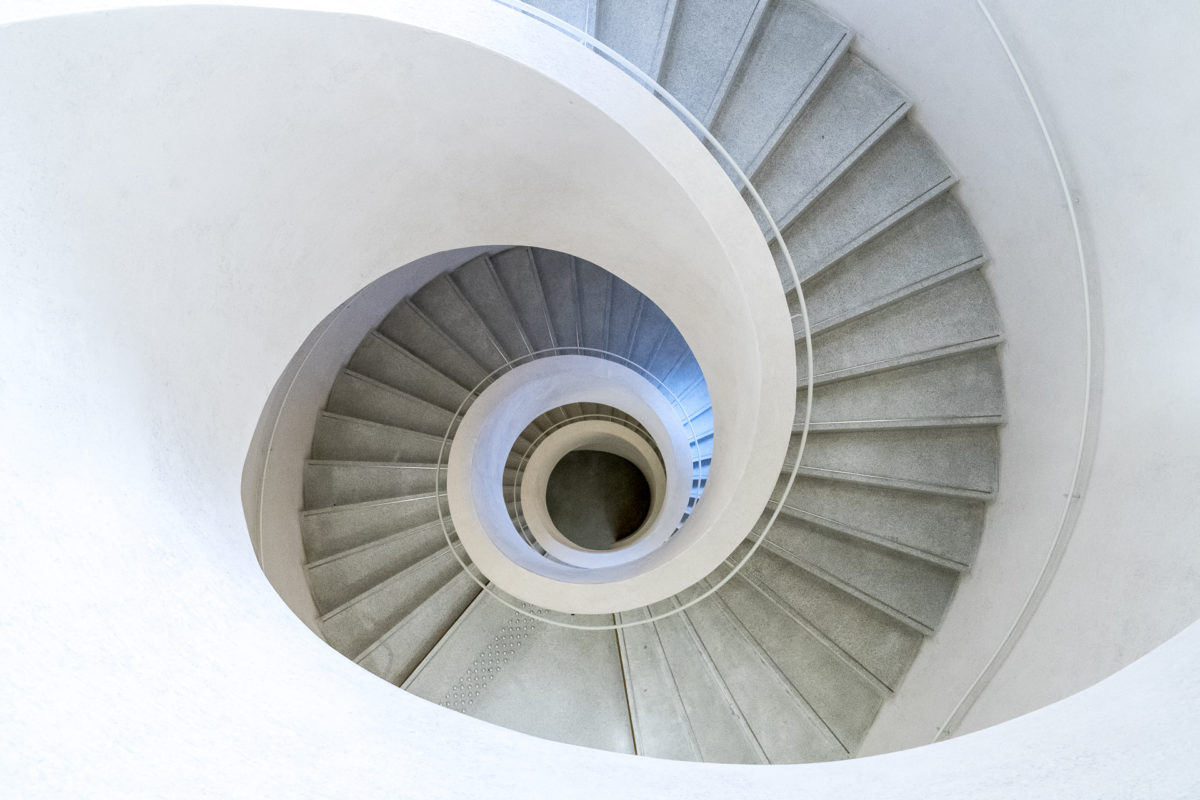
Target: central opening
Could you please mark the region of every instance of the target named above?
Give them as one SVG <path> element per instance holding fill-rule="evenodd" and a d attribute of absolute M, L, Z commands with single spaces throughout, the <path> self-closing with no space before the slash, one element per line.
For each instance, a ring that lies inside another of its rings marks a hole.
<path fill-rule="evenodd" d="M 629 460 L 607 452 L 582 449 L 565 454 L 552 471 L 546 486 L 547 509 L 553 523 L 565 537 L 578 546 L 593 550 L 610 550 L 643 525 L 650 510 L 651 494 L 649 483 L 640 469 Z"/>

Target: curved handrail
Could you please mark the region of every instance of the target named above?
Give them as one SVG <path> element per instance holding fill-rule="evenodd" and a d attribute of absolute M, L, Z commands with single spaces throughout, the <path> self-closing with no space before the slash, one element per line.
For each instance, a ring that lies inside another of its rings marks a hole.
<path fill-rule="evenodd" d="M 693 455 L 692 462 L 693 476 L 701 463 L 696 446 L 698 439 L 690 415 L 677 394 L 648 370 L 625 356 L 602 349 L 582 346 L 546 348 L 530 352 L 515 359 L 507 360 L 482 378 L 469 390 L 457 407 L 442 439 L 438 457 L 435 481 L 435 494 L 438 498 L 447 496 L 448 492 L 442 484 L 442 476 L 446 469 L 452 435 L 468 409 L 483 390 L 501 376 L 520 366 L 542 358 L 564 355 L 579 355 L 604 359 L 626 366 L 653 384 L 678 413 L 680 421 L 687 431 Z M 453 528 L 440 501 L 437 508 L 439 520 L 448 548 L 464 571 L 482 590 L 490 593 L 499 601 L 513 610 L 536 619 L 565 627 L 589 629 L 605 629 L 611 626 L 577 625 L 550 619 L 544 615 L 530 611 L 531 605 L 524 601 L 510 601 L 500 595 L 496 586 L 484 576 L 476 577 L 459 552 L 465 549 L 452 533 Z M 640 621 L 619 626 L 625 627 L 646 622 Z M 561 613 L 547 609 L 551 613 Z"/>
<path fill-rule="evenodd" d="M 797 477 L 810 430 L 814 387 L 810 320 L 798 273 L 793 259 L 777 224 L 758 191 L 745 173 L 724 147 L 686 107 L 640 68 L 596 38 L 538 9 L 516 0 L 492 0 L 497 3 L 549 26 L 579 43 L 619 68 L 671 109 L 708 147 L 709 151 L 738 182 L 743 198 L 747 197 L 751 212 L 764 219 L 769 228 L 768 243 L 774 242 L 786 265 L 797 299 L 802 324 L 806 366 L 804 411 L 799 433 L 800 439 L 793 462 L 783 488 L 784 497 L 790 492 Z M 747 551 L 730 572 L 715 582 L 706 576 L 696 583 L 708 582 L 709 588 L 686 602 L 677 602 L 674 608 L 636 621 L 597 625 L 585 625 L 557 620 L 529 611 L 529 604 L 522 601 L 508 602 L 490 589 L 487 580 L 476 578 L 462 561 L 449 534 L 441 507 L 439 513 L 450 549 L 468 574 L 486 591 L 491 591 L 496 598 L 518 613 L 563 627 L 593 630 L 615 630 L 654 622 L 681 612 L 713 594 L 736 575 L 754 555 L 781 513 L 783 503 L 767 504 L 769 518 Z M 781 286 L 786 295 L 790 287 Z M 576 352 L 582 348 L 569 348 Z"/>

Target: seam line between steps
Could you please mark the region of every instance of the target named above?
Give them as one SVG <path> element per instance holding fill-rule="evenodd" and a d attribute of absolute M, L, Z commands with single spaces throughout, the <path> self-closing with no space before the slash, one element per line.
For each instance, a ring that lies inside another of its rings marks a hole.
<path fill-rule="evenodd" d="M 776 544 L 768 539 L 763 542 L 762 547 L 817 578 L 869 605 L 924 636 L 928 637 L 934 633 L 934 629 L 860 589 L 800 556 Z"/>
<path fill-rule="evenodd" d="M 968 571 L 971 565 L 877 534 L 789 505 L 770 501 L 768 507 L 780 507 L 782 515 L 801 522 L 806 522 L 838 535 L 863 542 L 920 560 L 934 566 L 960 573 Z"/>
<path fill-rule="evenodd" d="M 854 307 L 840 314 L 813 322 L 810 327 L 811 335 L 815 337 L 884 309 L 939 286 L 963 274 L 982 268 L 987 261 L 985 256 L 977 255 L 945 269 Z M 798 314 L 792 314 L 794 335 L 798 340 L 804 337 L 802 331 L 796 331 L 796 323 L 799 318 Z M 794 287 L 789 293 L 795 292 Z M 802 284 L 808 281 L 802 279 Z"/>
<path fill-rule="evenodd" d="M 789 605 L 760 579 L 750 574 L 744 568 L 737 576 L 779 609 L 829 650 L 836 657 L 856 673 L 866 683 L 876 690 L 881 696 L 888 697 L 894 695 L 894 689 L 824 633 L 803 615 Z M 726 564 L 732 566 L 727 559 Z"/>
<path fill-rule="evenodd" d="M 717 600 L 718 607 L 763 663 L 776 681 L 793 700 L 803 715 L 807 716 L 819 731 L 823 733 L 828 741 L 833 744 L 843 753 L 850 754 L 850 750 L 828 723 L 812 706 L 791 680 L 782 670 L 764 647 L 750 631 L 738 616 L 729 606 L 719 590 L 710 595 Z M 711 587 L 711 580 L 705 579 L 706 584 Z"/>

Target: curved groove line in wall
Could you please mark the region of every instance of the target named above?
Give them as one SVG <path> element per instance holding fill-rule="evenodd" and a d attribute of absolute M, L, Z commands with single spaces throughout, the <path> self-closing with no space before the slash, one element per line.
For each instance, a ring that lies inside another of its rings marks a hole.
<path fill-rule="evenodd" d="M 1077 523 L 1083 498 L 1092 470 L 1097 440 L 1100 409 L 1100 389 L 1103 365 L 1102 332 L 1098 279 L 1087 259 L 1074 195 L 1069 185 L 1061 159 L 1039 105 L 1009 44 L 983 0 L 975 1 L 1002 48 L 1030 106 L 1054 166 L 1069 216 L 1079 269 L 1085 320 L 1085 384 L 1082 406 L 1082 423 L 1071 484 L 1052 544 L 1035 583 L 1027 596 L 1017 617 L 980 673 L 937 731 L 934 741 L 948 738 L 954 732 L 1008 659 L 1046 594 L 1062 560 Z"/>

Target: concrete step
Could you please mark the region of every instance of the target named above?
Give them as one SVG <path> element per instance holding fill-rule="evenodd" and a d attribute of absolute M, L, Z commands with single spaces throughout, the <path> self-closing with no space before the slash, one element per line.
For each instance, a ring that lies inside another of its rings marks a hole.
<path fill-rule="evenodd" d="M 944 419 L 949 424 L 995 424 L 1004 414 L 1004 394 L 998 354 L 994 348 L 960 353 L 944 358 L 896 368 L 845 380 L 822 387 L 814 393 L 811 419 L 815 423 L 846 423 L 862 421 L 864 427 L 915 421 Z M 798 411 L 803 412 L 803 392 L 799 394 Z"/>
<path fill-rule="evenodd" d="M 426 284 L 412 296 L 411 301 L 428 319 L 490 373 L 502 366 L 516 354 L 510 354 L 505 351 L 449 274 L 442 274 Z M 441 363 L 437 360 L 429 362 L 436 367 L 441 367 Z"/>
<path fill-rule="evenodd" d="M 678 330 L 672 325 L 662 339 L 656 350 L 648 361 L 641 364 L 665 386 L 668 376 L 686 360 L 692 358 L 691 354 L 686 342 Z"/>
<path fill-rule="evenodd" d="M 760 547 L 742 570 L 747 578 L 757 581 L 796 614 L 887 687 L 895 689 L 918 650 L 923 637 L 922 633 L 861 599 L 801 568 L 784 558 Z M 744 546 L 734 552 L 731 560 L 740 559 L 746 550 Z"/>
<path fill-rule="evenodd" d="M 490 371 L 461 347 L 409 300 L 399 303 L 378 327 L 380 333 L 463 387 L 474 388 Z"/>
<path fill-rule="evenodd" d="M 379 541 L 391 535 L 439 520 L 439 498 L 433 494 L 415 495 L 309 510 L 300 513 L 301 532 L 307 561 L 310 565 L 359 547 Z M 449 516 L 443 499 L 442 504 L 443 514 Z"/>
<path fill-rule="evenodd" d="M 539 622 L 513 610 L 489 595 L 482 595 L 405 684 L 408 691 L 435 702 L 492 723 L 537 736 L 580 745 L 630 753 L 634 752 L 616 637 L 612 630 L 588 631 L 570 629 Z M 611 624 L 612 616 L 602 618 Z"/>
<path fill-rule="evenodd" d="M 579 347 L 582 341 L 579 317 L 579 303 L 574 258 L 565 254 L 534 248 L 533 253 L 541 287 L 545 295 L 546 305 L 551 318 L 557 345 L 563 348 Z"/>
<path fill-rule="evenodd" d="M 893 125 L 824 191 L 790 220 L 780 220 L 783 238 L 795 262 L 801 280 L 807 280 L 866 243 L 951 187 L 954 177 L 931 142 L 906 118 Z"/>
<path fill-rule="evenodd" d="M 311 457 L 315 460 L 368 461 L 403 463 L 437 463 L 443 448 L 443 436 L 408 430 L 371 421 L 322 412 L 315 426 Z"/>
<path fill-rule="evenodd" d="M 706 647 L 685 615 L 677 614 L 646 625 L 622 630 L 626 648 L 626 688 L 633 698 L 635 733 L 640 753 L 648 755 L 676 752 L 682 759 L 726 763 L 766 763 L 766 756 L 716 668 Z M 621 614 L 621 620 L 646 619 L 648 611 Z"/>
<path fill-rule="evenodd" d="M 513 304 L 523 334 L 530 347 L 538 351 L 550 349 L 557 346 L 545 297 L 530 247 L 519 247 L 506 250 L 491 257 L 493 268 L 506 296 Z"/>
<path fill-rule="evenodd" d="M 350 359 L 347 369 L 450 411 L 456 411 L 468 395 L 468 390 L 454 380 L 417 357 L 378 331 L 374 331 L 366 337 Z"/>
<path fill-rule="evenodd" d="M 927 282 L 949 274 L 965 265 L 978 265 L 985 260 L 984 249 L 966 214 L 951 194 L 942 194 L 804 283 L 803 289 L 814 329 L 828 327 L 837 320 L 853 316 L 859 309 L 879 306 L 895 293 L 911 293 Z M 800 312 L 793 296 L 791 303 L 793 314 Z"/>
<path fill-rule="evenodd" d="M 865 680 L 861 673 L 849 667 L 839 655 L 792 617 L 783 613 L 771 600 L 743 578 L 736 576 L 719 590 L 719 596 L 775 667 L 805 700 L 808 705 L 848 752 L 856 751 L 885 699 L 874 682 Z"/>
<path fill-rule="evenodd" d="M 727 83 L 727 75 L 734 71 L 752 36 L 766 0 L 689 0 L 679 5 L 664 56 L 659 83 L 695 115 L 703 120 Z"/>
<path fill-rule="evenodd" d="M 354 461 L 320 461 L 308 460 L 304 468 L 303 487 L 304 506 L 307 510 L 435 492 L 439 484 L 438 467 L 432 463 L 400 464 Z M 443 467 L 439 485 L 444 489 L 446 477 Z"/>
<path fill-rule="evenodd" d="M 611 305 L 612 275 L 585 262 L 577 261 L 576 266 L 579 310 L 582 340 L 582 345 L 586 348 L 602 351 L 608 351 L 609 319 Z"/>
<path fill-rule="evenodd" d="M 873 477 L 877 484 L 947 495 L 986 498 L 995 492 L 997 485 L 997 441 L 994 427 L 974 428 L 898 429 L 810 432 L 802 463 L 805 474 L 816 471 L 847 480 L 869 483 Z M 785 461 L 786 468 L 790 469 L 799 437 L 794 436 Z"/>
<path fill-rule="evenodd" d="M 613 276 L 609 309 L 607 349 L 616 355 L 628 358 L 630 348 L 633 342 L 636 322 L 642 311 L 642 307 L 646 301 L 645 297 L 630 285 Z"/>
<path fill-rule="evenodd" d="M 885 611 L 918 624 L 925 633 L 936 629 L 954 592 L 958 576 L 956 572 L 892 549 L 880 547 L 862 539 L 847 537 L 797 518 L 781 514 L 767 533 L 767 539 L 763 546 L 824 577 L 836 579 L 837 585 L 851 588 L 855 594 L 883 607 Z"/>
<path fill-rule="evenodd" d="M 768 763 L 797 763 L 832 760 L 846 757 L 847 751 L 797 690 L 717 593 L 681 612 L 707 650 L 713 667 L 752 731 Z M 686 594 L 678 600 L 686 601 Z"/>
<path fill-rule="evenodd" d="M 978 341 L 999 335 L 1000 323 L 988 286 L 979 271 L 970 271 L 894 303 L 879 308 L 853 321 L 813 336 L 812 340 L 814 365 L 820 373 L 837 372 L 966 343 Z M 798 356 L 798 370 L 801 377 L 807 372 L 805 359 Z"/>
<path fill-rule="evenodd" d="M 677 0 L 599 0 L 596 31 L 596 37 L 629 60 L 650 77 L 656 78 L 661 57 L 660 39 L 671 21 L 669 13 L 674 11 Z"/>
<path fill-rule="evenodd" d="M 844 174 L 893 127 L 902 120 L 908 109 L 908 103 L 890 82 L 856 56 L 848 55 L 841 60 L 755 173 L 754 183 L 780 229 L 797 217 L 825 190 Z"/>
<path fill-rule="evenodd" d="M 617 631 L 632 726 L 638 754 L 673 760 L 699 761 L 703 758 L 697 738 L 697 732 L 690 720 L 665 651 L 665 647 L 653 623 L 630 625 Z M 616 614 L 617 621 L 624 625 L 643 621 L 649 617 L 649 612 L 643 608 Z"/>
<path fill-rule="evenodd" d="M 800 614 L 788 604 L 786 600 L 772 590 L 749 570 L 743 569 L 734 576 L 730 580 L 743 582 L 759 595 L 761 600 L 773 606 L 773 610 L 765 613 L 781 615 L 804 630 L 815 642 L 827 650 L 842 666 L 858 676 L 859 680 L 885 700 L 894 694 L 893 690 L 862 664 L 851 654 Z M 738 563 L 727 559 L 725 563 L 725 568 L 733 571 Z"/>
<path fill-rule="evenodd" d="M 490 257 L 483 255 L 469 261 L 453 271 L 452 276 L 454 283 L 482 322 L 493 339 L 511 361 L 531 353 L 534 349 L 523 331 L 513 301 L 504 289 L 497 275 Z"/>
<path fill-rule="evenodd" d="M 785 483 L 782 477 L 772 496 L 773 503 L 782 501 L 785 513 L 841 533 L 933 561 L 951 569 L 964 570 L 973 562 L 984 524 L 984 504 L 979 501 L 889 489 L 836 480 L 798 479 L 788 493 L 784 494 Z"/>
<path fill-rule="evenodd" d="M 367 544 L 308 565 L 307 570 L 309 583 L 318 611 L 327 614 L 348 603 L 426 557 L 448 545 L 440 522 L 435 521 L 404 530 Z"/>
<path fill-rule="evenodd" d="M 481 588 L 465 572 L 459 571 L 360 654 L 355 661 L 378 676 L 394 684 L 403 682 L 444 636 L 452 624 L 481 592 Z"/>
<path fill-rule="evenodd" d="M 329 644 L 342 653 L 356 660 L 427 600 L 431 595 L 461 572 L 461 568 L 448 548 L 444 547 L 412 565 L 335 610 L 321 617 L 322 630 Z"/>
<path fill-rule="evenodd" d="M 343 416 L 352 417 L 437 436 L 452 436 L 458 422 L 453 412 L 370 378 L 348 370 L 344 370 L 335 380 L 326 403 L 326 411 Z"/>
<path fill-rule="evenodd" d="M 997 334 L 984 337 L 980 339 L 917 351 L 892 358 L 887 358 L 846 367 L 824 370 L 818 367 L 813 379 L 814 387 L 828 387 L 840 382 L 864 376 L 877 374 L 914 365 L 928 363 L 945 358 L 949 358 L 962 354 L 982 351 L 993 350 L 1003 343 L 1003 337 Z M 800 387 L 807 385 L 802 373 L 798 381 Z"/>
<path fill-rule="evenodd" d="M 709 129 L 740 166 L 750 174 L 761 161 L 758 154 L 768 152 L 787 131 L 811 96 L 849 44 L 850 36 L 846 29 L 805 2 L 772 2 L 767 6 L 765 16 Z"/>
<path fill-rule="evenodd" d="M 630 351 L 630 360 L 644 368 L 648 365 L 674 327 L 659 307 L 647 299 L 644 305 L 635 334 L 635 340 Z"/>

